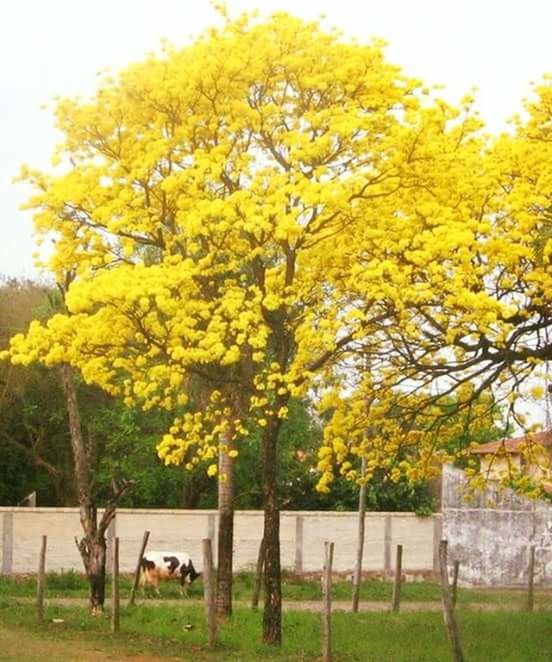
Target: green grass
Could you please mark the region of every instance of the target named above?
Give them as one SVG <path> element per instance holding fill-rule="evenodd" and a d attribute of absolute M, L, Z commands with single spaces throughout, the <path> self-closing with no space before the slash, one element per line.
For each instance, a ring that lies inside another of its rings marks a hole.
<path fill-rule="evenodd" d="M 478 589 L 458 589 L 458 605 L 464 605 L 486 603 L 505 603 L 522 608 L 526 601 L 526 592 L 521 590 Z M 86 598 L 88 594 L 88 583 L 83 575 L 74 571 L 60 573 L 48 573 L 46 581 L 46 597 L 57 598 L 65 597 Z M 283 599 L 287 601 L 300 600 L 321 600 L 322 595 L 320 581 L 304 579 L 284 572 L 282 580 Z M 36 594 L 36 578 L 30 575 L 12 577 L 0 576 L 0 596 L 31 597 Z M 437 583 L 429 582 L 403 583 L 401 590 L 401 599 L 406 602 L 413 601 L 417 602 L 440 601 L 440 588 Z M 367 580 L 362 582 L 360 592 L 360 599 L 364 601 L 372 601 L 391 602 L 392 586 L 391 581 Z M 251 573 L 237 573 L 234 578 L 233 593 L 235 601 L 250 602 L 253 591 L 254 577 Z M 352 586 L 349 581 L 334 582 L 332 593 L 333 599 L 347 601 L 351 599 Z M 178 581 L 161 583 L 161 594 L 163 598 L 180 598 L 180 589 Z M 120 576 L 120 590 L 124 601 L 130 593 L 133 579 L 129 576 Z M 189 598 L 201 598 L 203 590 L 202 581 L 198 580 L 189 589 Z M 540 605 L 552 602 L 550 593 L 537 590 L 535 596 L 536 604 Z M 110 595 L 110 579 L 107 578 L 106 595 Z"/>
<path fill-rule="evenodd" d="M 321 582 L 314 580 L 305 580 L 295 575 L 283 573 L 282 580 L 282 591 L 284 600 L 321 600 L 322 596 Z M 401 592 L 403 600 L 422 601 L 440 600 L 440 589 L 438 584 L 426 582 L 403 584 Z M 393 584 L 389 581 L 367 580 L 362 582 L 360 592 L 360 599 L 368 601 L 391 601 Z M 253 590 L 254 576 L 247 573 L 239 573 L 235 576 L 233 589 L 235 598 L 239 600 L 250 600 Z M 351 581 L 335 581 L 332 588 L 332 596 L 334 600 L 350 600 L 352 591 Z"/>
<path fill-rule="evenodd" d="M 93 645 L 94 649 L 116 651 L 120 655 L 150 654 L 160 656 L 178 656 L 199 661 L 230 660 L 238 662 L 265 660 L 313 661 L 320 657 L 321 626 L 319 614 L 305 612 L 286 612 L 283 616 L 283 647 L 277 651 L 260 643 L 262 613 L 238 608 L 229 622 L 222 627 L 215 653 L 207 650 L 203 610 L 200 605 L 157 606 L 142 604 L 132 608 L 123 608 L 121 614 L 121 633 L 113 635 L 109 632 L 109 615 L 92 619 L 84 608 L 49 606 L 46 610 L 47 624 L 37 626 L 33 606 L 17 604 L 13 599 L 0 598 L 0 627 L 19 633 L 20 653 L 25 653 L 25 631 L 61 646 L 67 643 L 68 651 L 78 642 Z M 361 661 L 372 662 L 449 662 L 450 652 L 441 615 L 437 613 L 422 612 L 397 614 L 386 613 L 334 613 L 332 621 L 334 659 L 338 662 Z M 549 662 L 552 658 L 552 614 L 544 612 L 526 613 L 480 613 L 460 610 L 458 615 L 466 660 L 473 662 Z M 51 623 L 52 618 L 64 619 L 62 624 Z M 194 626 L 189 630 L 183 629 L 186 624 Z M 1 659 L 18 659 L 1 655 Z"/>
<path fill-rule="evenodd" d="M 84 598 L 88 597 L 89 584 L 84 574 L 72 570 L 60 573 L 51 572 L 46 574 L 46 592 L 48 597 L 65 597 Z M 36 595 L 36 575 L 15 575 L 11 577 L 0 575 L 0 596 L 29 597 Z M 130 593 L 132 582 L 131 578 L 126 576 L 120 576 L 120 589 L 123 594 Z M 111 586 L 110 577 L 106 579 L 106 595 L 110 594 Z M 178 595 L 178 588 L 174 587 Z"/>

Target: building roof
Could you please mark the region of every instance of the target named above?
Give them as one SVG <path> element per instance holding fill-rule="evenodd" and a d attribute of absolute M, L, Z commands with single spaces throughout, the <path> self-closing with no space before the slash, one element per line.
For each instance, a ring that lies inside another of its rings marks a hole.
<path fill-rule="evenodd" d="M 521 451 L 520 446 L 523 444 L 537 444 L 543 446 L 552 446 L 552 430 L 534 433 L 518 437 L 507 439 L 503 439 L 479 445 L 471 449 L 471 453 L 478 454 L 493 454 L 502 451 L 510 453 L 517 453 Z"/>

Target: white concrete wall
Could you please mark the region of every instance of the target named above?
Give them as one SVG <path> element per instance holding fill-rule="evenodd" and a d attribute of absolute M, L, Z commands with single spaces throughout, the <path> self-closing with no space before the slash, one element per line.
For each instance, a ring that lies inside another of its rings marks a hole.
<path fill-rule="evenodd" d="M 81 536 L 78 508 L 16 508 L 0 507 L 0 572 L 4 574 L 36 572 L 42 534 L 48 536 L 47 567 L 48 571 L 81 570 L 82 564 L 74 539 Z M 148 549 L 188 551 L 201 567 L 201 540 L 208 537 L 216 540 L 218 519 L 216 511 L 198 510 L 178 510 L 120 509 L 108 537 L 118 536 L 120 541 L 120 572 L 132 572 L 135 568 L 144 530 L 150 530 Z M 357 542 L 357 513 L 288 511 L 281 513 L 280 535 L 282 564 L 284 568 L 301 572 L 318 572 L 323 566 L 323 544 L 326 539 L 335 542 L 334 567 L 337 573 L 351 571 L 354 567 Z M 394 563 L 396 544 L 403 544 L 403 568 L 407 571 L 432 570 L 434 563 L 434 519 L 440 517 L 419 518 L 410 513 L 366 513 L 364 571 L 391 571 Z M 259 511 L 237 511 L 235 517 L 234 542 L 234 567 L 236 571 L 254 568 L 263 531 L 263 513 Z"/>
<path fill-rule="evenodd" d="M 552 505 L 548 502 L 525 498 L 509 489 L 501 489 L 491 481 L 485 490 L 475 493 L 469 490 L 468 480 L 463 471 L 450 466 L 444 466 L 442 487 L 443 537 L 448 540 L 450 569 L 454 560 L 460 561 L 459 582 L 465 585 L 506 586 L 527 586 L 530 548 L 535 547 L 534 581 L 536 585 L 552 587 Z"/>

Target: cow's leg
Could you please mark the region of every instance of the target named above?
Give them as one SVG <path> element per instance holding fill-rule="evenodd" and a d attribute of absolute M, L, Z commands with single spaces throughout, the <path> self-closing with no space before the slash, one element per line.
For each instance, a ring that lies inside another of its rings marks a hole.
<path fill-rule="evenodd" d="M 150 583 L 150 579 L 148 573 L 144 571 L 142 571 L 140 575 L 139 585 L 142 598 L 146 598 L 147 597 L 147 593 L 146 589 L 147 587 Z"/>
<path fill-rule="evenodd" d="M 153 571 L 148 573 L 147 580 L 147 585 L 151 586 L 155 595 L 160 597 L 159 586 L 159 576 L 157 572 Z"/>
<path fill-rule="evenodd" d="M 140 586 L 142 587 L 142 594 L 144 598 L 147 596 L 147 592 L 146 588 L 149 586 L 153 586 L 157 593 L 158 591 L 157 587 L 159 580 L 158 571 L 154 562 L 144 557 L 141 562 Z"/>
<path fill-rule="evenodd" d="M 180 590 L 181 596 L 186 597 L 188 596 L 188 585 L 186 580 L 187 580 L 188 571 L 186 566 L 182 566 L 180 572 L 180 582 L 181 586 Z"/>
<path fill-rule="evenodd" d="M 145 588 L 146 584 L 145 580 L 141 577 L 140 580 L 139 587 L 142 598 L 145 598 L 146 596 Z"/>

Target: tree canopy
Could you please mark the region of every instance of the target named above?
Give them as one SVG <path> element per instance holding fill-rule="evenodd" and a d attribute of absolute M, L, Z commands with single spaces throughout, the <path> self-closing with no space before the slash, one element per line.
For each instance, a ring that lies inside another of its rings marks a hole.
<path fill-rule="evenodd" d="M 523 383 L 552 352 L 548 335 L 552 283 L 550 221 L 550 85 L 545 81 L 515 132 L 492 139 L 484 133 L 468 96 L 456 108 L 385 60 L 382 43 L 359 44 L 283 13 L 263 21 L 243 16 L 205 34 L 182 51 L 169 47 L 113 77 L 104 77 L 93 100 L 60 100 L 55 116 L 64 139 L 57 152 L 60 167 L 52 174 L 24 171 L 38 192 L 31 201 L 38 235 L 56 237 L 48 268 L 67 284 L 66 311 L 11 341 L 12 362 L 71 363 L 89 381 L 132 404 L 174 412 L 175 418 L 157 448 L 167 464 L 184 463 L 189 470 L 205 460 L 214 476 L 220 451 L 234 458 L 252 430 L 262 429 L 267 555 L 277 559 L 275 476 L 276 445 L 290 399 L 317 391 L 328 422 L 319 464 L 322 492 L 332 482 L 336 463 L 346 478 L 359 480 L 353 457 L 367 455 L 370 479 L 381 468 L 398 481 L 403 473 L 415 482 L 437 457 L 448 457 L 447 428 L 442 414 L 451 395 L 468 426 L 478 425 L 494 412 L 498 397 L 514 400 Z M 275 582 L 279 563 L 267 564 Z"/>
<path fill-rule="evenodd" d="M 351 354 L 375 352 L 369 373 L 382 373 L 381 330 L 388 334 L 394 348 L 421 329 L 414 313 L 429 298 L 432 303 L 438 286 L 457 287 L 447 273 L 449 253 L 465 254 L 478 231 L 465 226 L 488 191 L 481 180 L 479 122 L 469 114 L 469 100 L 458 110 L 431 96 L 419 81 L 409 79 L 383 59 L 382 45 L 356 45 L 285 14 L 257 23 L 244 18 L 207 33 L 191 47 L 150 58 L 102 84 L 91 102 L 63 100 L 57 107 L 58 125 L 66 137 L 57 154 L 63 166 L 60 174 L 26 173 L 40 191 L 31 201 L 39 234 L 56 236 L 55 250 L 47 266 L 62 279 L 70 271 L 75 277 L 66 298 L 70 315 L 57 315 L 44 326 L 33 324 L 26 337 L 13 340 L 14 360 L 42 359 L 48 364 L 66 361 L 78 366 L 85 379 L 134 403 L 171 409 L 188 402 L 187 384 L 197 375 L 211 386 L 196 411 L 177 418 L 159 448 L 167 462 L 180 462 L 193 445 L 199 458 L 215 457 L 219 434 L 231 424 L 235 437 L 245 436 L 248 421 L 265 427 L 271 419 L 285 418 L 288 396 L 305 394 L 324 369 Z M 230 393 L 245 392 L 246 404 L 238 412 Z"/>
<path fill-rule="evenodd" d="M 363 279 L 372 280 L 373 269 L 385 273 L 384 285 L 376 297 L 385 303 L 387 314 L 372 324 L 369 342 L 364 341 L 359 355 L 372 371 L 345 400 L 330 392 L 328 406 L 335 406 L 320 464 L 328 483 L 333 480 L 333 462 L 343 462 L 352 449 L 364 444 L 375 467 L 381 465 L 381 457 L 397 472 L 395 447 L 422 444 L 417 467 L 403 461 L 403 468 L 413 476 L 433 459 L 452 460 L 448 439 L 455 437 L 461 422 L 473 443 L 477 438 L 477 429 L 487 429 L 499 408 L 504 412 L 504 435 L 514 423 L 530 431 L 537 426 L 517 406 L 524 398 L 544 404 L 546 396 L 544 367 L 552 357 L 551 314 L 552 237 L 551 232 L 552 177 L 550 167 L 552 89 L 548 79 L 534 89 L 536 98 L 526 104 L 526 119 L 516 118 L 514 133 L 472 141 L 471 148 L 455 155 L 447 169 L 454 182 L 447 190 L 448 201 L 440 202 L 437 188 L 433 202 L 417 204 L 408 220 L 402 215 L 387 218 L 378 230 L 371 224 L 367 231 L 375 237 L 368 250 L 360 249 L 355 277 L 345 285 L 363 307 L 367 294 L 372 302 L 373 291 Z M 361 440 L 372 419 L 378 442 Z M 345 444 L 342 431 L 350 432 Z M 368 401 L 377 403 L 369 412 Z"/>

